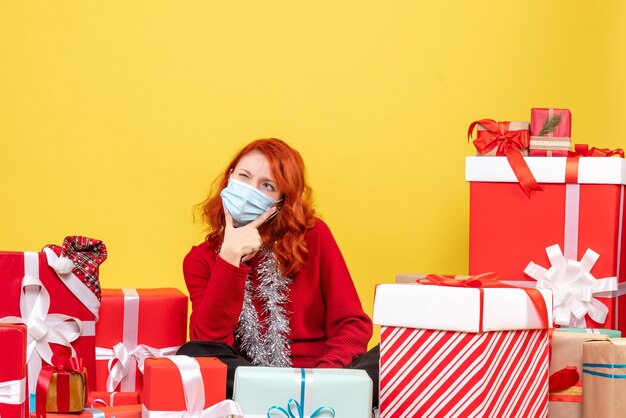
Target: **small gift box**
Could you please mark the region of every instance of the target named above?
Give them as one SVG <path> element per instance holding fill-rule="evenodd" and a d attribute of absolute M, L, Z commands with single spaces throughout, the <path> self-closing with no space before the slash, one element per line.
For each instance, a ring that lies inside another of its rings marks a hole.
<path fill-rule="evenodd" d="M 529 123 L 516 121 L 508 122 L 499 122 L 489 119 L 484 119 L 470 124 L 469 133 L 470 140 L 474 127 L 476 130 L 476 137 L 473 141 L 477 151 L 477 155 L 490 156 L 498 155 L 503 156 L 511 149 L 517 149 L 524 156 L 528 156 L 529 138 Z"/>
<path fill-rule="evenodd" d="M 626 416 L 626 377 L 626 339 L 619 338 L 597 341 L 588 341 L 583 344 L 583 418 L 613 418 Z"/>
<path fill-rule="evenodd" d="M 613 330 L 574 328 L 560 328 L 554 331 L 551 341 L 552 356 L 550 363 L 550 390 L 549 417 L 554 418 L 582 418 L 582 399 L 584 387 L 582 383 L 583 357 L 583 344 L 587 341 L 599 339 L 607 340 L 611 334 L 619 337 L 620 332 Z M 569 373 L 564 372 L 569 368 Z"/>
<path fill-rule="evenodd" d="M 528 155 L 529 139 L 528 122 L 498 122 L 488 119 L 483 119 L 472 123 L 469 128 L 468 133 L 468 140 L 472 138 L 472 133 L 475 127 L 477 128 L 477 137 L 473 142 L 476 148 L 478 155 L 485 156 L 505 156 L 522 189 L 529 198 L 532 190 L 541 190 L 533 175 L 524 159 L 523 155 Z"/>
<path fill-rule="evenodd" d="M 126 405 L 134 405 L 141 404 L 140 393 L 136 391 L 130 392 L 114 392 L 92 391 L 89 396 L 87 406 L 91 408 L 95 408 L 115 406 Z"/>
<path fill-rule="evenodd" d="M 205 418 L 220 418 L 232 414 L 242 414 L 237 404 L 229 400 L 225 400 L 226 390 L 226 365 L 216 358 L 204 357 L 195 358 L 184 356 L 170 356 L 165 358 L 152 358 L 146 360 L 145 365 L 144 385 L 142 394 L 143 410 L 143 418 L 170 416 L 201 416 Z"/>
<path fill-rule="evenodd" d="M 0 366 L 0 417 L 8 417 L 23 418 L 28 416 L 28 411 L 26 381 L 26 357 L 27 329 L 25 325 L 17 324 L 0 324 L 0 358 L 2 362 Z"/>
<path fill-rule="evenodd" d="M 48 418 L 142 418 L 142 406 L 138 404 L 136 405 L 125 405 L 109 407 L 91 408 L 86 408 L 77 413 L 52 413 L 48 414 Z M 36 418 L 36 413 L 31 413 L 31 418 Z"/>
<path fill-rule="evenodd" d="M 621 331 L 617 330 L 596 328 L 571 328 L 561 327 L 557 329 L 560 332 L 570 332 L 587 334 L 589 338 L 590 337 L 595 337 L 599 335 L 605 335 L 610 338 L 620 338 L 622 335 Z"/>
<path fill-rule="evenodd" d="M 186 341 L 188 297 L 179 290 L 171 288 L 137 289 L 126 288 L 122 289 L 103 289 L 99 321 L 96 326 L 96 390 L 111 392 L 118 390 L 124 392 L 141 391 L 143 378 L 143 363 L 146 358 L 174 355 L 178 349 Z"/>
<path fill-rule="evenodd" d="M 380 390 L 380 418 L 436 416 L 494 416 L 545 417 L 548 405 L 548 329 L 551 325 L 550 316 L 552 295 L 549 290 L 515 288 L 498 283 L 492 273 L 459 280 L 450 276 L 429 275 L 420 280 L 420 284 L 381 284 L 376 287 L 373 321 L 381 327 Z"/>
<path fill-rule="evenodd" d="M 571 148 L 571 112 L 567 109 L 541 108 L 533 108 L 531 111 L 530 136 L 530 149 L 529 154 L 532 156 L 567 156 Z"/>
<path fill-rule="evenodd" d="M 372 392 L 373 383 L 365 371 L 346 369 L 309 369 L 262 367 L 241 367 L 236 368 L 233 398 L 240 405 L 245 417 L 275 417 L 294 416 L 298 417 L 331 416 L 357 418 L 369 418 L 371 414 Z"/>
<path fill-rule="evenodd" d="M 53 366 L 43 366 L 40 373 L 37 384 L 36 401 L 36 412 L 37 418 L 45 418 L 47 412 L 65 412 L 70 413 L 79 412 L 83 410 L 87 403 L 88 394 L 87 379 L 87 372 L 82 363 L 81 359 L 68 357 L 62 354 L 57 354 L 52 357 Z"/>

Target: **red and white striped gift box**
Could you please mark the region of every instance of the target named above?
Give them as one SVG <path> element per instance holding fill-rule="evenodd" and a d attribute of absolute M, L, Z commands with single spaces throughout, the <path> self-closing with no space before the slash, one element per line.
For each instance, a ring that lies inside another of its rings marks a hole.
<path fill-rule="evenodd" d="M 549 359 L 548 330 L 524 290 L 515 288 L 461 288 L 414 284 L 386 284 L 377 286 L 373 321 L 381 326 L 380 393 L 380 418 L 402 417 L 546 417 L 548 404 L 548 363 Z M 551 291 L 540 290 L 549 313 L 551 308 Z M 549 327 L 551 322 L 546 311 Z"/>

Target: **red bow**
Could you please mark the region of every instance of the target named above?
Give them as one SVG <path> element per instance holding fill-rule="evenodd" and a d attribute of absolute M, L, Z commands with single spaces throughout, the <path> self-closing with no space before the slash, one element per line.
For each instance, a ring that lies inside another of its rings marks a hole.
<path fill-rule="evenodd" d="M 450 275 L 443 275 L 429 274 L 416 282 L 427 285 L 435 285 L 457 287 L 478 288 L 480 291 L 480 315 L 479 332 L 482 332 L 483 316 L 483 288 L 516 288 L 524 290 L 534 306 L 542 322 L 543 328 L 548 328 L 548 315 L 549 315 L 545 301 L 542 295 L 537 289 L 531 288 L 519 287 L 502 283 L 498 280 L 499 276 L 497 273 L 491 272 L 468 277 L 463 279 Z"/>
<path fill-rule="evenodd" d="M 581 156 L 586 157 L 609 157 L 617 155 L 624 159 L 624 151 L 620 148 L 612 150 L 605 148 L 599 148 L 593 147 L 589 148 L 588 144 L 575 144 L 575 151 L 569 151 L 568 155 L 571 157 Z"/>
<path fill-rule="evenodd" d="M 473 142 L 477 150 L 481 154 L 485 154 L 497 147 L 496 155 L 505 155 L 525 194 L 529 197 L 533 190 L 543 190 L 537 182 L 521 154 L 520 149 L 529 147 L 529 134 L 528 130 L 508 131 L 510 122 L 499 122 L 489 119 L 483 119 L 471 123 L 468 130 L 468 142 L 472 137 L 472 133 L 477 125 L 482 125 L 486 130 L 478 131 L 477 138 Z"/>
<path fill-rule="evenodd" d="M 575 151 L 569 151 L 566 163 L 566 171 L 565 182 L 571 184 L 578 183 L 578 169 L 579 157 L 609 157 L 617 155 L 624 159 L 624 151 L 620 148 L 613 150 L 602 148 L 598 148 L 594 147 L 590 148 L 587 144 L 575 144 Z"/>

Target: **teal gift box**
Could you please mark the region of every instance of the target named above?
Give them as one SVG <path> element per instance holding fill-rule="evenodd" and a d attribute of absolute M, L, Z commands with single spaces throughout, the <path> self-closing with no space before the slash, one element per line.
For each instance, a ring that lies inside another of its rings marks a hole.
<path fill-rule="evenodd" d="M 621 338 L 621 331 L 617 330 L 608 329 L 590 328 L 556 328 L 555 331 L 566 332 L 571 332 L 591 334 L 601 334 L 606 335 L 610 338 Z"/>
<path fill-rule="evenodd" d="M 325 418 L 329 417 L 344 418 L 371 418 L 373 382 L 364 370 L 318 368 L 312 369 L 261 367 L 237 367 L 235 375 L 233 398 L 240 406 L 245 418 L 289 417 L 304 418 Z"/>

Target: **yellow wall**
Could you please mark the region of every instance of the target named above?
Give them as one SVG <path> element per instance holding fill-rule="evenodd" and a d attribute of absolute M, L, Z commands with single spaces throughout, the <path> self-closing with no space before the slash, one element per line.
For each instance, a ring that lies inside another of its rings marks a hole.
<path fill-rule="evenodd" d="M 573 113 L 573 140 L 604 147 L 624 147 L 622 120 L 626 111 L 625 6 L 622 1 L 535 0 L 431 2 L 410 0 L 385 2 L 359 1 L 78 1 L 0 1 L 0 177 L 3 183 L 0 210 L 0 248 L 8 250 L 37 250 L 47 243 L 60 243 L 65 235 L 82 234 L 105 240 L 111 255 L 100 271 L 104 287 L 184 287 L 180 262 L 190 247 L 203 239 L 202 225 L 192 223 L 192 205 L 202 200 L 212 180 L 237 149 L 253 138 L 273 136 L 285 139 L 304 154 L 319 210 L 335 234 L 350 267 L 367 312 L 371 313 L 374 284 L 392 281 L 396 271 L 466 273 L 468 244 L 468 188 L 464 180 L 464 157 L 474 152 L 466 140 L 466 127 L 475 119 L 528 120 L 532 106 L 569 107 Z"/>

